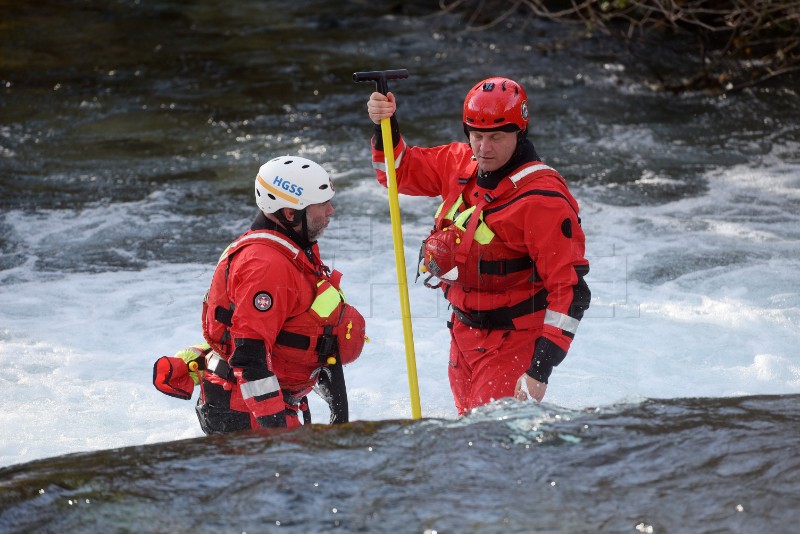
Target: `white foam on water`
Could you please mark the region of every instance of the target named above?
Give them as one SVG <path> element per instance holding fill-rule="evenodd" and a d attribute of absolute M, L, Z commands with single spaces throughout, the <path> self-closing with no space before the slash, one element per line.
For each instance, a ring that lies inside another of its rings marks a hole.
<path fill-rule="evenodd" d="M 566 360 L 554 371 L 545 402 L 570 409 L 609 405 L 631 399 L 800 393 L 800 228 L 798 168 L 775 157 L 767 166 L 718 169 L 707 174 L 708 192 L 701 196 L 655 206 L 617 207 L 596 201 L 591 189 L 574 188 L 581 205 L 592 271 L 588 279 L 594 298 Z M 210 280 L 215 258 L 188 264 L 149 263 L 142 271 L 122 270 L 98 273 L 35 272 L 31 258 L 0 274 L 0 466 L 68 453 L 202 436 L 190 403 L 165 396 L 151 386 L 154 359 L 200 341 L 200 302 Z M 326 260 L 345 274 L 343 285 L 350 301 L 365 314 L 370 339 L 361 358 L 346 368 L 352 420 L 410 418 L 409 389 L 390 226 L 383 217 L 340 215 L 320 245 Z M 404 228 L 417 371 L 423 417 L 456 418 L 447 380 L 449 310 L 441 295 L 413 281 L 418 242 L 427 234 L 427 225 L 408 223 Z M 3 214 L 3 222 L 29 252 L 52 238 L 80 242 L 103 230 L 105 221 L 126 209 L 125 204 L 84 210 L 79 218 L 67 211 Z M 378 187 L 358 184 L 341 193 L 343 203 L 361 198 L 372 204 Z M 405 213 L 432 212 L 433 200 L 402 198 Z M 311 407 L 317 423 L 328 419 L 324 403 L 312 394 Z M 134 202 L 128 207 L 140 213 L 147 207 Z M 651 173 L 643 180 L 660 180 Z M 149 202 L 162 203 L 157 194 Z"/>

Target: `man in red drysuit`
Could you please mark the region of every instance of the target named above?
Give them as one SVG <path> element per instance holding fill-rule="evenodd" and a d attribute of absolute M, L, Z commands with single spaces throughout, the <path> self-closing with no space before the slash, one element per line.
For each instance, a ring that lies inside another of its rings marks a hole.
<path fill-rule="evenodd" d="M 502 397 L 532 398 L 542 401 L 552 369 L 564 359 L 585 310 L 589 307 L 591 295 L 584 278 L 589 271 L 578 206 L 561 175 L 541 161 L 527 135 L 529 123 L 527 98 L 524 89 L 513 80 L 497 77 L 481 81 L 468 92 L 463 105 L 463 127 L 469 143 L 458 142 L 431 148 L 408 146 L 400 135 L 394 94 L 373 93 L 368 102 L 368 114 L 376 126 L 372 140 L 373 162 L 379 183 L 386 185 L 386 166 L 380 127 L 380 119 L 391 118 L 398 191 L 403 194 L 443 198 L 443 202 L 435 216 L 434 229 L 421 248 L 422 269 L 437 279 L 452 307 L 449 379 L 459 415 Z"/>
<path fill-rule="evenodd" d="M 345 301 L 340 286 L 341 273 L 331 270 L 322 263 L 316 241 L 322 234 L 334 212 L 331 202 L 335 190 L 328 174 L 318 163 L 296 156 L 285 156 L 271 160 L 261 167 L 255 181 L 256 202 L 260 210 L 250 229 L 225 249 L 216 268 L 203 307 L 203 335 L 213 351 L 207 359 L 197 411 L 201 426 L 206 433 L 226 432 L 254 428 L 295 427 L 300 424 L 298 412 L 307 413 L 306 395 L 316 385 L 339 400 L 332 404 L 332 422 L 347 421 L 346 395 L 341 367 L 359 356 L 365 340 L 364 318 Z"/>

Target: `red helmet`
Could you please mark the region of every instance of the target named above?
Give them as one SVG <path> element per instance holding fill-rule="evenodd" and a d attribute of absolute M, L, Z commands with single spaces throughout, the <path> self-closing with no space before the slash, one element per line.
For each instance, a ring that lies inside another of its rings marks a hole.
<path fill-rule="evenodd" d="M 465 99 L 463 109 L 463 122 L 466 130 L 503 130 L 507 131 L 520 130 L 525 131 L 529 123 L 527 97 L 523 88 L 516 82 L 510 79 L 501 77 L 493 77 L 481 81 L 470 90 Z"/>

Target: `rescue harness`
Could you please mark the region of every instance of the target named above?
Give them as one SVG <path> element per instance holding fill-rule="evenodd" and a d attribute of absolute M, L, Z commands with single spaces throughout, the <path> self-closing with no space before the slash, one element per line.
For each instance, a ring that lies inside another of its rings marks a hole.
<path fill-rule="evenodd" d="M 507 257 L 514 252 L 494 240 L 495 234 L 484 220 L 488 215 L 499 212 L 519 200 L 531 195 L 557 196 L 563 198 L 575 210 L 567 198 L 557 191 L 541 190 L 527 191 L 500 205 L 494 205 L 497 200 L 513 189 L 524 179 L 538 175 L 554 176 L 563 181 L 559 174 L 549 166 L 533 161 L 502 180 L 494 190 L 487 192 L 471 207 L 465 207 L 464 190 L 475 175 L 458 179 L 458 185 L 442 203 L 436 213 L 434 228 L 420 249 L 420 271 L 430 273 L 424 280 L 425 287 L 436 288 L 442 287 L 446 297 L 452 285 L 462 285 L 467 291 L 472 289 L 496 292 L 506 291 L 523 282 L 541 282 L 535 263 L 529 256 Z M 464 310 L 452 305 L 455 317 L 461 322 L 474 328 L 496 330 L 516 330 L 514 320 L 527 315 L 546 310 L 548 293 L 544 288 L 517 304 L 488 310 Z M 430 282 L 436 277 L 439 283 Z"/>

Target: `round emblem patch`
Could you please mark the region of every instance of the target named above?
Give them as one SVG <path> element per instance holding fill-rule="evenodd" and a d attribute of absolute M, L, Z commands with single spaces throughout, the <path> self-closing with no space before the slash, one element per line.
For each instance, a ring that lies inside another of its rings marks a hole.
<path fill-rule="evenodd" d="M 528 108 L 527 101 L 523 101 L 521 107 L 521 112 L 523 120 L 527 120 L 528 118 Z"/>
<path fill-rule="evenodd" d="M 260 292 L 255 295 L 253 303 L 256 309 L 262 312 L 268 311 L 272 307 L 273 301 L 272 296 L 267 292 Z"/>

